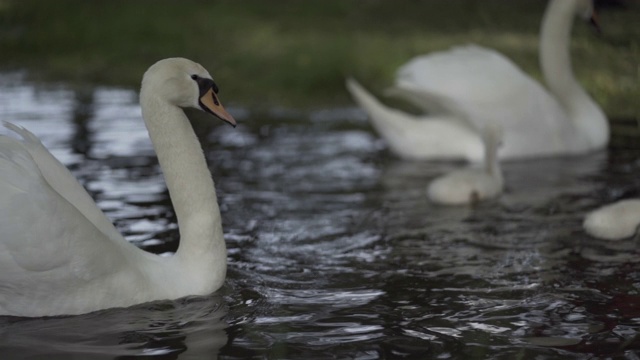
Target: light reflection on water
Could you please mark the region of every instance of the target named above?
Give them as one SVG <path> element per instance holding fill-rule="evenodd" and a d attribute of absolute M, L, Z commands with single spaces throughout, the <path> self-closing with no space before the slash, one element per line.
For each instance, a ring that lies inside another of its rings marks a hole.
<path fill-rule="evenodd" d="M 113 358 L 137 355 L 158 358 L 212 358 L 219 350 L 221 358 L 459 358 L 559 356 L 579 358 L 588 353 L 633 357 L 640 347 L 637 335 L 640 324 L 640 270 L 636 239 L 611 243 L 588 238 L 579 227 L 584 213 L 600 204 L 624 197 L 638 196 L 637 179 L 640 169 L 636 154 L 617 152 L 574 158 L 509 163 L 504 166 L 508 191 L 498 200 L 470 208 L 447 208 L 430 205 L 423 194 L 429 179 L 459 164 L 399 161 L 388 154 L 358 109 L 335 109 L 304 113 L 281 109 L 256 114 L 230 105 L 231 112 L 242 120 L 236 130 L 218 123 L 195 122 L 217 186 L 229 252 L 229 274 L 226 286 L 217 295 L 100 312 L 71 318 L 39 319 L 0 319 L 0 351 L 6 359 L 48 355 L 55 358 Z M 139 114 L 136 92 L 111 88 L 73 89 L 63 86 L 40 87 L 26 82 L 19 73 L 0 77 L 0 119 L 12 121 L 33 131 L 80 179 L 129 240 L 155 253 L 170 253 L 177 248 L 178 234 L 168 195 Z"/>

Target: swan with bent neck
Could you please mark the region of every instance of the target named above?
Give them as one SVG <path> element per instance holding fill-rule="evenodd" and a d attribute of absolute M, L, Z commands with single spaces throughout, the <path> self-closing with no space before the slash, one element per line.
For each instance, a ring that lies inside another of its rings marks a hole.
<path fill-rule="evenodd" d="M 473 45 L 463 46 L 414 58 L 398 70 L 395 84 L 387 93 L 407 100 L 428 114 L 417 116 L 384 105 L 352 78 L 346 84 L 355 101 L 367 112 L 374 128 L 386 141 L 392 151 L 401 157 L 416 159 L 464 159 L 480 163 L 485 158 L 481 134 L 473 129 L 483 129 L 489 122 L 498 122 L 504 130 L 504 142 L 500 152 L 501 159 L 515 159 L 582 154 L 605 148 L 609 139 L 609 126 L 605 114 L 576 80 L 571 66 L 570 39 L 573 20 L 576 16 L 592 20 L 593 10 L 591 0 L 550 0 L 543 17 L 540 34 L 539 60 L 548 90 L 526 74 L 505 56 L 493 50 Z"/>
<path fill-rule="evenodd" d="M 172 257 L 163 257 L 143 251 L 125 240 L 73 176 L 42 144 L 31 132 L 12 124 L 4 124 L 23 139 L 0 135 L 0 315 L 27 316 L 75 315 L 113 307 L 124 307 L 155 300 L 180 298 L 189 295 L 206 295 L 221 287 L 226 277 L 226 249 L 214 184 L 206 163 L 202 149 L 183 108 L 196 108 L 211 114 L 235 126 L 235 121 L 219 102 L 217 86 L 208 72 L 199 64 L 183 58 L 172 58 L 158 61 L 144 73 L 140 94 L 140 102 L 143 118 L 158 158 L 176 214 L 180 233 L 180 242 L 177 252 Z"/>
<path fill-rule="evenodd" d="M 491 123 L 482 131 L 485 148 L 485 162 L 484 167 L 480 169 L 474 168 L 468 168 L 454 171 L 434 179 L 427 187 L 427 195 L 429 200 L 437 204 L 450 206 L 472 204 L 488 199 L 495 198 L 501 194 L 504 188 L 504 179 L 497 154 L 502 141 L 502 129 L 497 123 Z"/>

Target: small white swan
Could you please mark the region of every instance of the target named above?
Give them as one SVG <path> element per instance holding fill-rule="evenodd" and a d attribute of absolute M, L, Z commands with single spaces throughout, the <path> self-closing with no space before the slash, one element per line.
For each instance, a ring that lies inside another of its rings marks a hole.
<path fill-rule="evenodd" d="M 163 172 L 178 221 L 181 236 L 178 250 L 173 257 L 162 257 L 143 251 L 125 240 L 72 175 L 41 143 L 33 134 L 12 124 L 4 124 L 21 136 L 22 140 L 0 135 L 0 315 L 29 316 L 46 316 L 84 313 L 111 307 L 123 307 L 154 300 L 179 298 L 184 296 L 209 294 L 222 286 L 226 275 L 226 250 L 214 185 L 199 142 L 182 108 L 190 107 L 204 110 L 235 126 L 235 120 L 221 105 L 216 94 L 219 90 L 210 75 L 202 66 L 187 59 L 173 58 L 159 61 L 148 69 L 143 77 L 140 98 L 143 117 Z"/>
<path fill-rule="evenodd" d="M 437 178 L 430 183 L 427 189 L 427 196 L 432 202 L 444 205 L 460 205 L 479 202 L 479 201 L 496 197 L 502 193 L 504 186 L 504 181 L 497 154 L 503 136 L 501 127 L 496 122 L 488 125 L 483 129 L 482 134 L 485 146 L 485 165 L 483 169 L 471 168 L 454 171 L 450 173 Z"/>
<path fill-rule="evenodd" d="M 526 74 L 507 58 L 498 52 L 473 45 L 459 47 L 414 58 L 398 70 L 395 86 L 390 90 L 391 94 L 404 98 L 427 112 L 428 116 L 415 116 L 383 105 L 353 79 L 348 79 L 346 85 L 355 100 L 368 114 L 375 128 L 387 142 L 391 150 L 401 157 L 419 159 L 463 159 L 479 162 L 483 159 L 483 147 L 480 136 L 471 129 L 482 129 L 488 122 L 497 121 L 504 129 L 504 144 L 499 155 L 502 159 L 511 159 L 580 154 L 604 148 L 609 141 L 609 126 L 603 111 L 582 88 L 573 75 L 569 48 L 572 23 L 575 16 L 591 17 L 593 13 L 591 0 L 550 0 L 543 18 L 540 37 L 540 62 L 548 90 Z"/>
<path fill-rule="evenodd" d="M 633 236 L 637 231 L 640 224 L 640 199 L 629 199 L 619 201 L 599 208 L 587 214 L 583 223 L 583 227 L 587 233 L 594 237 L 609 240 L 619 240 Z"/>

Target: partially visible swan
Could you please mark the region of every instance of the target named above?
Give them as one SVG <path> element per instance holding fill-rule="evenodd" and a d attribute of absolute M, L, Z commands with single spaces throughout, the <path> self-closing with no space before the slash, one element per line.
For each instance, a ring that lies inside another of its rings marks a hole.
<path fill-rule="evenodd" d="M 599 208 L 587 214 L 583 223 L 583 227 L 587 233 L 594 237 L 609 240 L 618 240 L 631 237 L 636 233 L 640 224 L 640 199 L 629 199 L 619 201 Z"/>
<path fill-rule="evenodd" d="M 458 170 L 437 178 L 430 183 L 427 189 L 428 198 L 433 202 L 445 205 L 460 205 L 477 202 L 482 200 L 496 197 L 502 193 L 504 186 L 504 181 L 497 154 L 502 138 L 502 130 L 499 125 L 495 124 L 488 124 L 483 131 L 483 138 L 485 146 L 485 163 L 484 168 L 480 169 L 473 168 Z"/>
<path fill-rule="evenodd" d="M 180 231 L 180 245 L 174 257 L 162 257 L 145 252 L 125 240 L 72 175 L 41 143 L 33 134 L 17 126 L 5 123 L 7 127 L 21 136 L 22 140 L 0 135 L 0 315 L 27 316 L 46 316 L 84 313 L 106 308 L 127 306 L 148 301 L 211 293 L 221 287 L 226 275 L 226 250 L 214 185 L 199 142 L 182 108 L 190 107 L 205 111 L 235 126 L 235 120 L 218 101 L 218 88 L 207 71 L 198 64 L 183 58 L 159 60 L 144 73 L 140 95 L 142 114 L 164 175 L 177 218 Z"/>
<path fill-rule="evenodd" d="M 390 92 L 411 102 L 427 112 L 427 116 L 418 117 L 384 106 L 353 79 L 347 79 L 347 88 L 355 100 L 368 114 L 374 126 L 395 153 L 402 157 L 420 159 L 463 159 L 478 162 L 483 160 L 483 146 L 479 134 L 473 132 L 472 128 L 481 129 L 489 122 L 496 121 L 502 125 L 504 132 L 504 145 L 500 153 L 502 159 L 512 159 L 579 154 L 605 148 L 609 139 L 609 126 L 603 111 L 582 88 L 574 76 L 570 59 L 570 36 L 574 16 L 591 17 L 593 13 L 591 0 L 550 0 L 542 21 L 540 39 L 540 62 L 548 91 L 499 52 L 473 45 L 459 47 L 414 58 L 398 70 L 395 84 Z"/>

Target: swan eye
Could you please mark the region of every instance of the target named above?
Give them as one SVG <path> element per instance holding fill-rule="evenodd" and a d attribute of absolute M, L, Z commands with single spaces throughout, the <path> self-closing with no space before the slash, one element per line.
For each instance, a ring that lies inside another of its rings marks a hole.
<path fill-rule="evenodd" d="M 198 78 L 198 75 L 194 74 L 190 76 L 192 77 L 191 78 L 194 80 L 198 80 L 199 76 Z"/>

